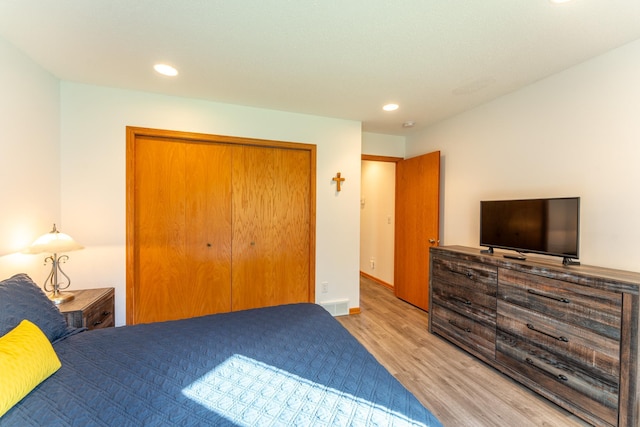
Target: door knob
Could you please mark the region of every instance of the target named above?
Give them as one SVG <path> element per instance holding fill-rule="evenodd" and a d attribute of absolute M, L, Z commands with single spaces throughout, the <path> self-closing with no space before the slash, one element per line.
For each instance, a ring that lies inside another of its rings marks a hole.
<path fill-rule="evenodd" d="M 431 238 L 428 240 L 430 244 L 440 243 L 439 242 L 439 240 L 436 241 L 435 239 Z"/>

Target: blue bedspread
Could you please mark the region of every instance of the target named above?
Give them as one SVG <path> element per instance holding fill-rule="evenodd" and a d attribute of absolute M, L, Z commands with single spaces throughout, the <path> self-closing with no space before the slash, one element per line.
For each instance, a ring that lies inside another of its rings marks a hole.
<path fill-rule="evenodd" d="M 54 345 L 63 367 L 0 419 L 0 426 L 116 426 L 219 425 L 264 426 L 296 425 L 303 426 L 442 426 L 346 329 L 322 308 L 313 304 L 294 304 L 176 321 L 96 330 L 73 335 Z"/>

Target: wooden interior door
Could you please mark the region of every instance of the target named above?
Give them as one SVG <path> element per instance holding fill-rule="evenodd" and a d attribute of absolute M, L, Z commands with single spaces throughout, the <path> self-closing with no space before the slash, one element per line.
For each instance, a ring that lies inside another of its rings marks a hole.
<path fill-rule="evenodd" d="M 315 297 L 312 288 L 309 227 L 311 223 L 312 208 L 310 204 L 312 159 L 310 151 L 249 146 L 239 146 L 233 148 L 233 239 L 232 310 L 236 310 L 290 303 L 312 301 Z"/>
<path fill-rule="evenodd" d="M 396 162 L 396 213 L 394 263 L 394 290 L 396 296 L 424 310 L 428 310 L 429 304 L 429 247 L 439 243 L 439 227 L 440 151 Z"/>
<path fill-rule="evenodd" d="M 134 248 L 137 265 L 134 272 L 136 285 L 133 297 L 135 301 L 131 323 L 142 323 L 191 317 L 230 310 L 231 250 L 230 244 L 231 232 L 230 178 L 231 162 L 229 146 L 188 142 L 177 140 L 140 137 L 136 140 L 135 189 L 135 241 Z"/>

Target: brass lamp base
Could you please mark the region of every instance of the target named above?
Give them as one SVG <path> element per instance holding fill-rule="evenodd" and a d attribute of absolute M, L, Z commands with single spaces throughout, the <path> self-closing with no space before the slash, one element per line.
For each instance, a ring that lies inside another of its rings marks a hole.
<path fill-rule="evenodd" d="M 56 305 L 60 304 L 64 302 L 70 301 L 74 299 L 74 294 L 70 292 L 58 292 L 56 293 L 52 293 L 48 295 L 49 299 Z"/>

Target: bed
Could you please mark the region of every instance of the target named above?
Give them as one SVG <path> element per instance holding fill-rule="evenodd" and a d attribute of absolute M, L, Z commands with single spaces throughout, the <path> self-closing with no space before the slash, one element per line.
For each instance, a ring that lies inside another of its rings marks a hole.
<path fill-rule="evenodd" d="M 338 322 L 320 306 L 313 304 L 294 304 L 213 315 L 183 320 L 84 331 L 67 328 L 63 318 L 38 287 L 25 275 L 17 275 L 0 283 L 0 354 L 4 339 L 26 324 L 33 324 L 53 350 L 61 365 L 0 417 L 0 426 L 76 425 L 80 426 L 203 425 L 274 426 L 285 425 L 316 426 L 441 426 L 440 422 L 406 389 Z M 30 361 L 29 369 L 38 364 Z"/>

